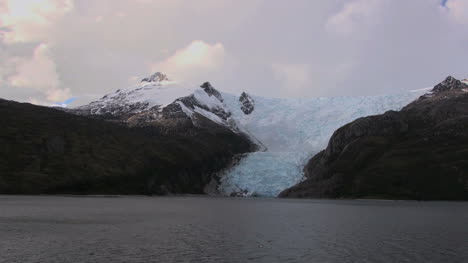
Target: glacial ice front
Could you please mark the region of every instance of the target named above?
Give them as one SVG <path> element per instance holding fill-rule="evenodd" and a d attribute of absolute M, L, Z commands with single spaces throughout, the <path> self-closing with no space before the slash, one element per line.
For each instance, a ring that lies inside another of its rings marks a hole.
<path fill-rule="evenodd" d="M 219 188 L 220 192 L 226 195 L 237 194 L 248 196 L 259 196 L 272 197 L 276 196 L 283 190 L 301 181 L 303 177 L 302 169 L 307 161 L 315 154 L 324 149 L 334 131 L 338 128 L 360 117 L 384 113 L 389 110 L 398 110 L 425 93 L 425 89 L 392 95 L 360 97 L 341 97 L 302 99 L 288 99 L 268 98 L 253 96 L 255 107 L 254 111 L 248 115 L 244 114 L 240 108 L 238 97 L 231 94 L 223 93 L 224 102 L 232 113 L 239 126 L 265 146 L 264 151 L 249 154 L 223 176 Z"/>

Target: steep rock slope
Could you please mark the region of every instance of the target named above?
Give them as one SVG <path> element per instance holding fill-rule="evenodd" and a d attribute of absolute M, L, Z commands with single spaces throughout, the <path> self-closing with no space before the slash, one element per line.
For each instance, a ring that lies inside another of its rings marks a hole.
<path fill-rule="evenodd" d="M 468 85 L 464 82 L 449 77 L 433 88 L 432 92 L 422 96 L 416 101 L 408 105 L 398 112 L 390 111 L 385 114 L 361 118 L 342 127 L 335 132 L 329 142 L 327 148 L 316 155 L 309 161 L 304 170 L 307 179 L 295 186 L 282 192 L 280 197 L 327 197 L 331 198 L 352 197 L 366 197 L 408 199 L 468 199 Z"/>
<path fill-rule="evenodd" d="M 184 193 L 201 194 L 213 176 L 229 165 L 233 158 L 239 154 L 252 151 L 255 146 L 246 137 L 195 112 L 191 117 L 181 116 L 171 119 L 172 123 L 162 122 L 152 125 L 130 127 L 121 124 L 69 113 L 55 109 L 10 101 L 0 100 L 1 127 L 0 132 L 0 194 L 29 194 L 52 193 L 95 194 L 155 194 Z M 193 120 L 200 124 L 195 127 Z"/>

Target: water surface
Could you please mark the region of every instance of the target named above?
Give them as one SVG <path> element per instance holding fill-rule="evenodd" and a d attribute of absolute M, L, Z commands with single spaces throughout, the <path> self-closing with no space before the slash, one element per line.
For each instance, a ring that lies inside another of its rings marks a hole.
<path fill-rule="evenodd" d="M 201 197 L 89 197 L 0 196 L 0 262 L 55 262 L 59 263 L 74 262 L 468 262 L 468 203 L 454 202 L 371 201 L 367 200 L 345 201 L 313 200 L 249 199 Z"/>

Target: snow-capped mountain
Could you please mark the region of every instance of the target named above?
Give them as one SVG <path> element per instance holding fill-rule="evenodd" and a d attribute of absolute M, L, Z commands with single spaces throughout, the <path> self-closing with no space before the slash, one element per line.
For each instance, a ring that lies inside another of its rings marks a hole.
<path fill-rule="evenodd" d="M 243 195 L 276 196 L 283 190 L 294 185 L 303 179 L 302 169 L 309 158 L 325 148 L 328 141 L 335 130 L 343 125 L 360 117 L 384 113 L 389 110 L 398 110 L 425 93 L 427 89 L 391 95 L 362 97 L 345 97 L 298 99 L 284 99 L 253 96 L 244 92 L 238 95 L 217 91 L 208 81 L 200 86 L 179 83 L 158 72 L 144 79 L 137 86 L 111 93 L 92 103 L 75 109 L 79 114 L 96 115 L 125 122 L 131 125 L 136 125 L 180 118 L 191 120 L 194 125 L 203 125 L 198 121 L 203 118 L 228 128 L 237 133 L 247 134 L 259 147 L 260 151 L 248 154 L 241 159 L 238 164 L 227 171 L 222 177 L 218 188 L 221 193 L 227 195 Z"/>
<path fill-rule="evenodd" d="M 130 125 L 141 125 L 147 123 L 155 122 L 166 119 L 183 118 L 189 118 L 196 124 L 199 117 L 202 116 L 218 124 L 228 127 L 234 131 L 238 130 L 236 125 L 230 118 L 230 111 L 226 107 L 220 94 L 217 90 L 213 88 L 209 82 L 205 82 L 200 86 L 193 85 L 193 86 L 181 84 L 171 80 L 163 73 L 157 72 L 151 76 L 143 79 L 137 86 L 115 91 L 114 93 L 107 94 L 100 99 L 89 104 L 74 109 L 74 112 L 85 115 L 95 115 L 110 119 L 116 119 L 127 123 Z"/>

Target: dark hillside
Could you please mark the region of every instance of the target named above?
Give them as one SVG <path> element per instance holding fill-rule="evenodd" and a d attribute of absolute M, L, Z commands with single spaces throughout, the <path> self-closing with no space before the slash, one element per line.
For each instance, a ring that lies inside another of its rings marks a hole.
<path fill-rule="evenodd" d="M 391 111 L 381 115 L 360 118 L 342 127 L 335 132 L 330 140 L 327 148 L 312 158 L 304 169 L 307 179 L 295 186 L 282 192 L 280 197 L 339 198 L 383 198 L 396 199 L 455 200 L 468 199 L 468 85 L 449 76 L 445 81 L 434 87 L 432 93 L 423 96 L 398 112 Z"/>

